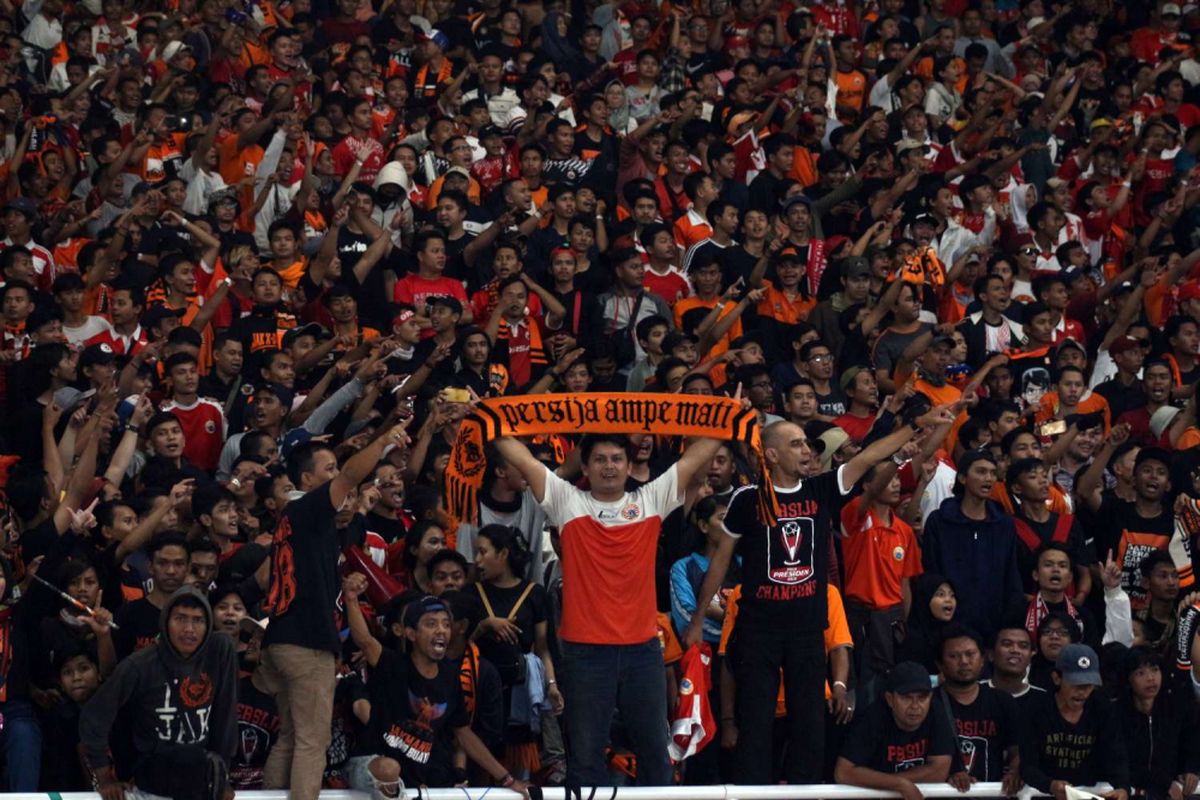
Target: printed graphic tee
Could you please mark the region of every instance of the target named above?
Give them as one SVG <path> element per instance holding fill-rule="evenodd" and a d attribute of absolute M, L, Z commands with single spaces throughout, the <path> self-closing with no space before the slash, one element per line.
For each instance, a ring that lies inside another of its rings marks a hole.
<path fill-rule="evenodd" d="M 452 784 L 451 765 L 453 730 L 469 725 L 469 721 L 462 697 L 458 665 L 443 661 L 435 678 L 425 678 L 415 667 L 408 655 L 384 648 L 377 663 L 370 673 L 367 685 L 371 701 L 371 714 L 359 755 L 386 755 L 400 763 L 402 779 L 407 786 L 447 786 Z"/>
<path fill-rule="evenodd" d="M 768 629 L 793 632 L 822 632 L 828 623 L 826 590 L 831 526 L 839 518 L 845 495 L 851 490 L 842 481 L 843 467 L 802 481 L 790 490 L 776 486 L 775 491 L 780 511 L 776 525 L 769 526 L 759 519 L 757 486 L 742 487 L 733 494 L 723 523 L 727 534 L 739 540 L 738 552 L 742 559 L 743 586 L 739 624 L 759 630 Z"/>
<path fill-rule="evenodd" d="M 955 748 L 955 739 L 944 708 L 935 695 L 924 721 L 912 732 L 897 727 L 892 711 L 882 697 L 872 704 L 867 713 L 855 718 L 841 755 L 855 765 L 890 774 L 900 773 L 925 765 L 932 756 L 952 756 Z"/>

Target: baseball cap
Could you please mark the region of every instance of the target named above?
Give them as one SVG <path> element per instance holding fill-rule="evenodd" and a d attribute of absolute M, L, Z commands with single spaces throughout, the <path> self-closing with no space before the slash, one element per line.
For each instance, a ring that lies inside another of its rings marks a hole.
<path fill-rule="evenodd" d="M 98 343 L 89 346 L 84 349 L 79 357 L 78 366 L 80 369 L 99 364 L 111 364 L 115 362 L 115 353 L 112 347 L 107 343 Z"/>
<path fill-rule="evenodd" d="M 1182 16 L 1182 9 L 1178 4 L 1172 3 L 1167 3 L 1162 6 L 1160 12 L 1160 16 L 1168 16 L 1172 15 L 1177 16 Z"/>
<path fill-rule="evenodd" d="M 429 595 L 427 595 L 409 603 L 404 612 L 403 623 L 405 628 L 415 628 L 419 625 L 421 618 L 428 614 L 443 612 L 453 617 L 449 608 L 442 600 Z"/>
<path fill-rule="evenodd" d="M 932 682 L 929 674 L 924 667 L 914 661 L 904 661 L 895 665 L 888 673 L 885 680 L 885 690 L 897 694 L 906 694 L 918 692 L 932 692 Z"/>
<path fill-rule="evenodd" d="M 1129 281 L 1123 281 L 1113 288 L 1113 294 L 1122 294 L 1131 292 L 1135 290 L 1135 286 L 1133 282 Z"/>
<path fill-rule="evenodd" d="M 866 368 L 859 366 L 852 366 L 843 371 L 839 380 L 839 384 L 843 392 L 847 391 L 848 387 L 852 385 L 858 374 Z"/>
<path fill-rule="evenodd" d="M 1141 345 L 1138 339 L 1127 335 L 1119 337 L 1111 343 L 1109 350 L 1110 356 L 1116 356 L 1135 349 L 1140 349 Z"/>
<path fill-rule="evenodd" d="M 936 217 L 929 213 L 919 213 L 912 220 L 911 225 L 924 224 L 928 224 L 937 227 L 938 223 Z"/>
<path fill-rule="evenodd" d="M 844 277 L 849 278 L 870 275 L 871 271 L 869 262 L 865 257 L 859 256 L 851 256 L 844 261 L 842 267 L 842 273 Z"/>
<path fill-rule="evenodd" d="M 324 327 L 315 322 L 287 330 L 282 339 L 282 344 L 284 348 L 290 347 L 300 336 L 312 336 L 319 340 L 333 337 Z"/>
<path fill-rule="evenodd" d="M 485 125 L 479 132 L 478 139 L 481 141 L 488 138 L 495 137 L 503 137 L 504 134 L 501 128 L 493 124 Z"/>
<path fill-rule="evenodd" d="M 165 319 L 173 317 L 177 318 L 181 317 L 186 313 L 186 309 L 173 309 L 164 305 L 158 304 L 151 307 L 144 312 L 141 318 L 141 324 L 147 329 L 152 328 Z"/>
<path fill-rule="evenodd" d="M 26 216 L 28 220 L 33 220 L 37 218 L 37 205 L 33 199 L 22 197 L 11 199 L 5 206 L 5 211 L 14 210 L 18 211 Z"/>
<path fill-rule="evenodd" d="M 1106 117 L 1101 117 L 1093 120 L 1090 125 L 1090 129 L 1094 130 L 1105 127 L 1113 127 L 1114 123 L 1112 120 Z"/>
<path fill-rule="evenodd" d="M 1154 412 L 1149 423 L 1149 427 L 1151 432 L 1155 438 L 1161 438 L 1176 416 L 1180 413 L 1180 409 L 1176 407 L 1168 405 L 1160 408 Z"/>
<path fill-rule="evenodd" d="M 1060 675 L 1063 683 L 1072 686 L 1101 686 L 1103 682 L 1100 674 L 1098 656 L 1092 648 L 1084 644 L 1074 643 L 1066 646 L 1060 653 L 1055 663 L 1055 669 Z"/>
<path fill-rule="evenodd" d="M 899 141 L 896 146 L 896 155 L 901 156 L 909 151 L 918 149 L 923 151 L 928 149 L 928 145 L 921 141 L 911 138 L 904 138 Z"/>
<path fill-rule="evenodd" d="M 298 448 L 310 442 L 313 438 L 311 433 L 307 430 L 303 428 L 293 428 L 284 434 L 280 447 L 280 453 L 285 462 L 289 459 L 290 455 Z"/>
<path fill-rule="evenodd" d="M 162 61 L 169 62 L 182 51 L 186 50 L 190 51 L 191 47 L 180 41 L 175 41 L 166 45 L 162 51 Z"/>
<path fill-rule="evenodd" d="M 449 44 L 449 40 L 446 34 L 436 29 L 429 29 L 429 30 L 418 34 L 417 39 L 420 41 L 428 41 L 433 43 L 443 50 L 448 49 Z"/>
<path fill-rule="evenodd" d="M 1151 461 L 1155 461 L 1163 465 L 1169 469 L 1172 464 L 1172 457 L 1171 452 L 1161 447 L 1150 446 L 1139 449 L 1135 460 L 1135 470 L 1145 463 Z"/>
<path fill-rule="evenodd" d="M 679 331 L 670 331 L 664 338 L 661 345 L 663 354 L 670 354 L 676 347 L 685 342 L 690 342 L 695 345 L 698 340 L 693 334 Z"/>
<path fill-rule="evenodd" d="M 787 198 L 782 204 L 782 209 L 785 213 L 795 206 L 803 204 L 807 207 L 811 208 L 812 200 L 801 192 L 799 192 Z"/>
<path fill-rule="evenodd" d="M 822 443 L 821 460 L 823 471 L 831 469 L 833 457 L 837 450 L 847 443 L 850 439 L 849 434 L 842 428 L 834 426 L 825 431 L 817 438 Z"/>
<path fill-rule="evenodd" d="M 294 393 L 290 390 L 280 384 L 274 383 L 266 383 L 254 388 L 254 396 L 264 392 L 272 394 L 279 400 L 284 407 L 290 409 L 293 403 Z"/>
<path fill-rule="evenodd" d="M 1055 348 L 1055 355 L 1070 347 L 1078 350 L 1086 355 L 1086 350 L 1081 343 L 1080 343 L 1072 337 L 1067 337 L 1058 342 Z"/>
<path fill-rule="evenodd" d="M 445 176 L 453 174 L 461 175 L 469 180 L 470 178 L 470 173 L 466 168 L 459 166 L 452 166 L 446 171 Z"/>
<path fill-rule="evenodd" d="M 930 348 L 942 345 L 948 346 L 952 348 L 956 345 L 956 341 L 952 335 L 943 333 L 939 333 L 934 335 L 930 343 Z"/>

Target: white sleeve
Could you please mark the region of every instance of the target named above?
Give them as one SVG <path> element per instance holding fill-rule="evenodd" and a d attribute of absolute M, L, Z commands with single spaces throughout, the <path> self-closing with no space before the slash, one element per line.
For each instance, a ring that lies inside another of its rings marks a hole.
<path fill-rule="evenodd" d="M 645 516 L 652 516 L 657 515 L 663 520 L 676 508 L 682 505 L 683 499 L 680 495 L 679 489 L 677 464 L 673 464 L 663 474 L 640 489 L 641 494 L 646 503 Z"/>
<path fill-rule="evenodd" d="M 1131 615 L 1131 606 L 1129 597 L 1119 585 L 1113 589 L 1105 588 L 1104 593 L 1104 598 L 1106 609 L 1105 630 L 1102 643 L 1107 644 L 1115 641 L 1128 647 L 1133 647 L 1133 633 Z"/>
<path fill-rule="evenodd" d="M 539 505 L 546 515 L 549 524 L 561 528 L 568 518 L 571 496 L 576 490 L 572 485 L 560 477 L 553 471 L 543 465 L 546 473 L 545 478 L 545 489 L 543 498 Z"/>

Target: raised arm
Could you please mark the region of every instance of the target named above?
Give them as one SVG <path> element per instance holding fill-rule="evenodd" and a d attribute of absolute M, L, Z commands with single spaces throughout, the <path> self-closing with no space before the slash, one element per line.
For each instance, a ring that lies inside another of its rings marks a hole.
<path fill-rule="evenodd" d="M 493 444 L 505 463 L 517 469 L 528 483 L 535 498 L 539 503 L 545 499 L 547 468 L 529 450 L 524 444 L 514 437 L 499 437 Z"/>
<path fill-rule="evenodd" d="M 382 654 L 383 646 L 372 634 L 358 602 L 358 597 L 366 591 L 368 582 L 365 576 L 356 572 L 346 576 L 342 583 L 342 592 L 346 615 L 352 639 L 362 653 L 369 666 L 375 667 Z"/>
<path fill-rule="evenodd" d="M 402 424 L 393 427 L 349 459 L 338 474 L 331 481 L 330 494 L 331 502 L 335 508 L 340 508 L 351 491 L 365 480 L 382 456 L 384 448 L 389 445 L 401 445 L 407 443 L 408 437 Z"/>

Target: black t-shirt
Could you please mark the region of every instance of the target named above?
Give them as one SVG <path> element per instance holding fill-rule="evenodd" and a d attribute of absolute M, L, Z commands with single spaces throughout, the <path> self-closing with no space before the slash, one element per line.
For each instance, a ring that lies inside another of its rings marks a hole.
<path fill-rule="evenodd" d="M 1106 554 L 1111 550 L 1115 562 L 1122 570 L 1122 585 L 1135 609 L 1142 607 L 1146 601 L 1146 593 L 1139 568 L 1143 559 L 1156 550 L 1167 550 L 1174 531 L 1174 516 L 1170 506 L 1164 505 L 1163 512 L 1158 517 L 1146 518 L 1139 514 L 1134 503 L 1122 500 L 1114 494 L 1106 493 L 1095 521 L 1094 550 L 1097 554 Z"/>
<path fill-rule="evenodd" d="M 839 516 L 844 501 L 839 468 L 802 481 L 794 491 L 776 490 L 780 516 L 776 525 L 768 527 L 759 519 L 757 486 L 751 485 L 737 490 L 732 496 L 724 522 L 725 531 L 739 539 L 738 552 L 742 558 L 743 590 L 737 625 L 795 632 L 820 632 L 827 626 L 826 589 L 831 525 Z"/>
<path fill-rule="evenodd" d="M 337 568 L 340 546 L 339 535 L 334 522 L 336 511 L 330 496 L 331 481 L 288 503 L 275 531 L 272 544 L 269 592 L 263 606 L 271 615 L 263 646 L 289 644 L 336 653 L 341 649 L 335 617 L 339 586 Z"/>
<path fill-rule="evenodd" d="M 1062 543 L 1070 556 L 1072 567 L 1093 565 L 1097 560 L 1093 548 L 1088 544 L 1083 529 L 1078 521 L 1072 519 L 1066 541 Z M 1017 551 L 1018 567 L 1024 592 L 1031 595 L 1036 587 L 1033 576 L 1037 563 L 1034 554 L 1041 545 L 1031 548 L 1029 543 L 1019 534 Z M 1054 541 L 1060 518 L 1058 513 L 1052 511 L 1045 522 L 1037 522 L 1021 514 L 1017 514 L 1014 518 L 1020 534 L 1020 525 L 1025 525 L 1036 534 L 1041 543 L 1048 543 Z"/>
<path fill-rule="evenodd" d="M 263 692 L 254 686 L 251 675 L 245 674 L 239 680 L 237 694 L 237 705 L 238 745 L 230 764 L 230 782 L 237 790 L 260 790 L 263 785 L 263 769 L 270 750 L 277 740 L 281 724 L 274 697 Z"/>
<path fill-rule="evenodd" d="M 458 663 L 440 663 L 438 675 L 431 680 L 422 676 L 408 656 L 385 648 L 368 678 L 368 688 L 371 700 L 371 713 L 366 733 L 358 748 L 361 755 L 387 755 L 401 764 L 401 777 L 406 785 L 450 786 L 451 740 L 455 729 L 467 726 L 469 722 L 461 692 Z"/>
<path fill-rule="evenodd" d="M 929 758 L 937 756 L 952 757 L 955 747 L 955 739 L 944 708 L 936 696 L 931 701 L 930 710 L 922 724 L 915 731 L 906 731 L 899 728 L 889 707 L 882 698 L 874 702 L 865 714 L 856 718 L 844 743 L 841 756 L 855 765 L 890 774 L 901 773 L 926 764 Z"/>
<path fill-rule="evenodd" d="M 481 655 L 496 666 L 506 687 L 515 685 L 518 676 L 523 674 L 520 662 L 533 648 L 536 624 L 547 622 L 547 605 L 545 589 L 541 586 L 533 585 L 531 590 L 518 609 L 513 622 L 520 630 L 517 645 L 510 644 L 492 635 L 483 636 L 477 642 Z M 512 587 L 502 588 L 492 585 L 476 584 L 476 590 L 485 594 L 495 616 L 507 618 L 529 584 L 527 580 Z"/>
<path fill-rule="evenodd" d="M 154 645 L 159 635 L 161 610 L 152 604 L 147 597 L 123 605 L 113 617 L 119 628 L 113 631 L 113 641 L 117 657 L 121 659 L 138 650 Z"/>
<path fill-rule="evenodd" d="M 1048 792 L 1052 780 L 1062 780 L 1076 786 L 1086 786 L 1105 781 L 1117 788 L 1129 788 L 1129 767 L 1126 749 L 1111 703 L 1097 692 L 1085 703 L 1080 721 L 1073 723 L 1066 720 L 1059 711 L 1053 694 L 1045 693 L 1034 712 L 1026 716 L 1020 752 L 1022 777 L 1026 783 L 1042 792 Z"/>
<path fill-rule="evenodd" d="M 979 781 L 1001 781 L 1007 764 L 1006 751 L 1019 744 L 1019 720 L 1016 701 L 1006 693 L 981 683 L 976 701 L 969 705 L 962 705 L 947 693 L 945 697 L 954 718 L 962 764 L 968 773 Z"/>

